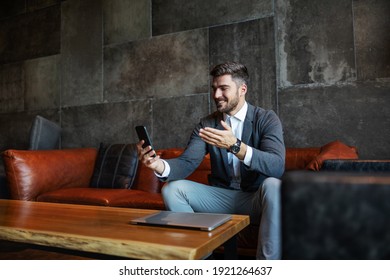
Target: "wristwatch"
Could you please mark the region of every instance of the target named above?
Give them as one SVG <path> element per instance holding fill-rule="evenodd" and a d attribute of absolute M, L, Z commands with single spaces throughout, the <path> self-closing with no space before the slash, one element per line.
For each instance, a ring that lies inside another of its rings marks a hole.
<path fill-rule="evenodd" d="M 229 152 L 231 152 L 232 154 L 236 154 L 240 151 L 241 141 L 242 140 L 239 140 L 238 137 L 236 143 L 231 146 L 230 145 Z"/>

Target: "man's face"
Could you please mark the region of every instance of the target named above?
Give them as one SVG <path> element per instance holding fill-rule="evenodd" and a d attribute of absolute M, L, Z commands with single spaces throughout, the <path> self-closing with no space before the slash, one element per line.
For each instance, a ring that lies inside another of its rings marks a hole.
<path fill-rule="evenodd" d="M 213 79 L 212 88 L 212 96 L 215 102 L 218 111 L 226 114 L 233 115 L 241 108 L 245 101 L 246 86 L 245 84 L 238 86 L 232 79 L 232 75 L 223 75 Z"/>

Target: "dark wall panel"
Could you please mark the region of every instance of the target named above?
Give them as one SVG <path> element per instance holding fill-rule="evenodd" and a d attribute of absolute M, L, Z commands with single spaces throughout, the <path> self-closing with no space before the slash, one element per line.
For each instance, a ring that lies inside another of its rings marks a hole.
<path fill-rule="evenodd" d="M 151 35 L 151 13 L 150 15 L 151 5 L 150 0 L 117 0 L 111 1 L 103 1 L 103 15 L 104 43 L 105 45 L 114 44 L 137 40 L 150 37 Z"/>
<path fill-rule="evenodd" d="M 31 13 L 21 15 L 15 18 L 3 21 L 0 25 L 0 63 L 7 63 L 56 54 L 60 53 L 60 26 L 61 20 L 60 5 L 56 5 L 54 6 Z"/>
<path fill-rule="evenodd" d="M 358 80 L 373 80 L 377 78 L 381 78 L 390 77 L 390 0 L 382 0 L 360 1 L 354 0 L 354 9 L 355 23 L 354 27 L 355 31 L 357 68 Z"/>
<path fill-rule="evenodd" d="M 128 100 L 139 98 L 155 97 L 158 98 L 208 92 L 208 51 L 207 30 L 197 30 L 156 37 L 149 40 L 144 40 L 118 45 L 111 47 L 106 47 L 104 51 L 104 99 L 110 102 Z"/>
<path fill-rule="evenodd" d="M 12 113 L 8 114 L 2 114 L 1 116 L 0 129 L 1 133 L 0 142 L 0 150 L 3 151 L 7 149 L 27 149 L 29 141 L 29 131 L 33 120 L 33 116 L 27 114 L 21 113 Z"/>
<path fill-rule="evenodd" d="M 132 143 L 137 142 L 136 134 L 134 128 L 136 125 L 143 124 L 150 128 L 152 123 L 151 106 L 150 101 L 141 100 L 141 101 L 126 102 L 120 103 L 101 104 L 85 106 L 64 108 L 62 114 L 62 125 L 63 129 L 62 144 L 63 148 L 74 147 L 98 147 L 100 142 L 111 143 Z"/>
<path fill-rule="evenodd" d="M 101 0 L 68 0 L 62 3 L 62 18 L 61 45 L 61 50 L 62 102 L 63 106 L 77 106 L 97 103 L 102 101 L 102 7 Z"/>
<path fill-rule="evenodd" d="M 209 37 L 210 45 L 210 67 L 226 61 L 237 61 L 247 65 L 251 80 L 247 96 L 247 100 L 255 105 L 270 109 L 276 110 L 276 63 L 274 59 L 269 59 L 275 57 L 274 31 L 274 26 L 273 17 L 240 23 L 211 28 Z"/>
<path fill-rule="evenodd" d="M 153 122 L 154 142 L 156 148 L 185 147 L 196 124 L 199 122 L 200 118 L 209 114 L 208 105 L 209 93 L 172 98 L 157 99 L 153 100 Z"/>
<path fill-rule="evenodd" d="M 3 0 L 1 1 L 0 2 L 0 19 L 2 19 L 25 13 L 26 9 L 26 0 Z"/>
<path fill-rule="evenodd" d="M 338 82 L 355 81 L 356 77 L 354 50 L 353 23 L 352 12 L 352 0 L 335 0 L 323 1 L 301 0 L 287 0 L 285 1 L 278 1 L 278 35 L 280 62 L 280 84 L 283 86 L 318 83 L 333 84 Z"/>
<path fill-rule="evenodd" d="M 27 1 L 27 11 L 29 11 L 29 12 L 44 8 L 60 3 L 62 1 L 66 1 L 64 0 L 24 0 Z"/>
<path fill-rule="evenodd" d="M 24 110 L 24 78 L 23 63 L 14 63 L 12 64 L 0 65 L 0 113 L 15 112 L 19 112 Z"/>
<path fill-rule="evenodd" d="M 248 0 L 244 3 L 240 0 L 216 0 L 212 1 L 206 0 L 194 0 L 190 1 L 174 0 L 152 0 L 152 25 L 153 35 L 157 35 L 170 33 L 192 29 L 212 26 L 241 21 L 244 21 L 266 16 L 273 14 L 273 0 Z"/>
<path fill-rule="evenodd" d="M 50 56 L 26 61 L 24 64 L 25 74 L 25 109 L 28 111 L 50 109 L 55 109 L 59 110 L 60 106 L 60 74 L 59 67 L 60 55 Z"/>

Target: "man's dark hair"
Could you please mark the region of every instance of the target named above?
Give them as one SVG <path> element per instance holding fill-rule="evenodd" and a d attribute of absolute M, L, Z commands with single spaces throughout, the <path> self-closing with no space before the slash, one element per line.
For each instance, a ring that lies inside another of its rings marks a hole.
<path fill-rule="evenodd" d="M 210 72 L 210 75 L 214 78 L 218 77 L 223 75 L 230 74 L 235 82 L 240 84 L 245 83 L 247 86 L 249 82 L 249 76 L 247 68 L 242 64 L 235 62 L 227 62 L 214 66 L 213 68 Z"/>

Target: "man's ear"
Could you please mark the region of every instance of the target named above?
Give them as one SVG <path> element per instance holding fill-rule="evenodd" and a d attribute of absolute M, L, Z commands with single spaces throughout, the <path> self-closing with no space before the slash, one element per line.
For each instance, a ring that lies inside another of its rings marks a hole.
<path fill-rule="evenodd" d="M 247 86 L 244 82 L 240 87 L 240 96 L 242 96 L 246 94 L 247 90 Z"/>

